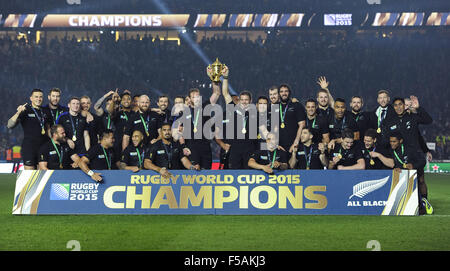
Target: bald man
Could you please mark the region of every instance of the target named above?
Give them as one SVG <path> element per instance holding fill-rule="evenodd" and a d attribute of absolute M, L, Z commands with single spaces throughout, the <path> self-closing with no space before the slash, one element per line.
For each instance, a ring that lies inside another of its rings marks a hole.
<path fill-rule="evenodd" d="M 144 136 L 144 145 L 149 146 L 153 140 L 159 138 L 161 124 L 159 115 L 155 112 L 151 111 L 150 104 L 150 98 L 146 95 L 141 95 L 138 100 L 138 111 L 132 117 L 126 126 L 122 142 L 122 151 L 130 144 L 130 137 L 133 131 L 137 130 L 141 131 Z"/>

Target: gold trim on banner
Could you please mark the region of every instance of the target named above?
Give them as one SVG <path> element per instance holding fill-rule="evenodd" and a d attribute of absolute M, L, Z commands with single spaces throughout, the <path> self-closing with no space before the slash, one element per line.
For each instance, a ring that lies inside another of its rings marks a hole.
<path fill-rule="evenodd" d="M 39 171 L 37 170 L 33 170 L 33 172 L 31 176 L 28 180 L 26 184 L 23 188 L 21 192 L 18 194 L 20 194 L 16 207 L 13 211 L 13 212 L 20 209 L 21 210 L 26 194 L 29 190 L 31 183 L 34 183 L 35 180 L 39 174 Z"/>
<path fill-rule="evenodd" d="M 407 187 L 406 198 L 405 200 L 406 202 L 402 208 L 400 212 L 401 216 L 404 212 L 405 208 L 411 197 L 414 190 L 414 179 L 416 178 L 416 174 L 413 174 L 408 180 Z"/>
<path fill-rule="evenodd" d="M 39 193 L 39 194 L 33 201 L 30 210 L 30 214 L 37 214 L 37 210 L 39 205 L 40 199 L 44 190 L 46 186 L 45 184 L 44 186 Z M 54 171 L 55 170 L 48 170 L 49 173 L 45 179 L 40 181 L 48 181 L 52 175 Z"/>
<path fill-rule="evenodd" d="M 390 191 L 388 196 L 387 201 L 388 201 L 392 194 L 392 192 L 395 188 L 396 186 L 399 182 L 399 176 L 401 175 L 394 170 L 392 170 L 392 178 Z M 386 214 L 385 213 L 387 206 L 387 205 L 383 208 L 382 214 Z"/>

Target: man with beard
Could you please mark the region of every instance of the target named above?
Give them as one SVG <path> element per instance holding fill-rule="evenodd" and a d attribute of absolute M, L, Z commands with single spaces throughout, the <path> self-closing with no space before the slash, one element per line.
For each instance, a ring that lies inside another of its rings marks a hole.
<path fill-rule="evenodd" d="M 305 102 L 306 118 L 306 124 L 305 128 L 309 129 L 313 135 L 313 142 L 316 144 L 321 143 L 328 144 L 330 140 L 329 126 L 326 118 L 322 115 L 317 115 L 317 103 L 314 99 L 310 99 Z"/>
<path fill-rule="evenodd" d="M 90 148 L 90 138 L 87 126 L 86 118 L 81 116 L 80 111 L 80 99 L 76 97 L 72 97 L 69 101 L 68 106 L 70 111 L 62 113 L 58 119 L 58 124 L 61 124 L 66 132 L 67 138 L 68 136 L 67 142 L 72 149 L 79 155 L 85 154 Z"/>
<path fill-rule="evenodd" d="M 130 170 L 134 172 L 138 172 L 140 170 L 144 167 L 144 158 L 148 151 L 148 149 L 144 146 L 143 142 L 144 136 L 140 130 L 134 130 L 131 139 L 132 143 L 124 150 L 122 154 L 119 168 L 123 170 Z"/>
<path fill-rule="evenodd" d="M 362 153 L 362 151 L 358 144 L 354 144 L 354 133 L 351 129 L 347 128 L 342 131 L 340 143 L 335 145 L 335 147 L 329 152 L 329 156 L 328 158 L 329 162 L 328 169 L 349 170 L 361 170 L 365 169 L 365 162 Z"/>
<path fill-rule="evenodd" d="M 59 104 L 61 96 L 61 92 L 59 88 L 52 88 L 49 93 L 48 96 L 48 101 L 49 101 L 48 105 L 44 106 L 43 107 L 47 115 L 51 116 L 52 121 L 52 125 L 56 124 L 59 117 L 63 112 L 67 112 L 68 108 Z"/>
<path fill-rule="evenodd" d="M 305 170 L 314 169 L 323 169 L 327 166 L 328 162 L 325 153 L 326 148 L 324 143 L 319 143 L 317 144 L 313 142 L 314 135 L 311 128 L 305 128 L 301 131 L 301 143 L 295 147 L 290 159 L 289 164 L 290 168 L 295 169 L 307 169 Z"/>
<path fill-rule="evenodd" d="M 257 169 L 262 170 L 268 174 L 272 174 L 274 169 L 284 170 L 288 169 L 288 153 L 278 148 L 278 141 L 277 137 L 274 133 L 270 133 L 267 135 L 266 142 L 267 150 L 257 150 L 252 153 L 248 162 L 248 167 L 252 169 Z"/>
<path fill-rule="evenodd" d="M 135 113 L 132 109 L 131 105 L 132 103 L 131 94 L 128 92 L 122 92 L 120 99 L 120 106 L 116 108 L 114 115 L 115 115 L 114 121 L 115 131 L 114 130 L 115 142 L 114 147 L 117 157 L 120 157 L 122 150 L 123 137 L 126 129 L 130 121 Z"/>
<path fill-rule="evenodd" d="M 334 149 L 335 145 L 338 145 L 342 143 L 342 138 L 341 136 L 344 129 L 350 129 L 354 133 L 353 140 L 359 140 L 359 134 L 356 123 L 353 118 L 351 113 L 346 110 L 346 104 L 345 100 L 341 98 L 336 98 L 334 105 L 334 114 L 330 115 L 328 120 L 330 135 L 330 141 L 328 145 L 328 149 Z"/>
<path fill-rule="evenodd" d="M 408 113 L 405 108 L 405 103 L 403 98 L 394 98 L 393 105 L 396 115 L 386 121 L 385 125 L 386 133 L 399 132 L 402 136 L 404 140 L 404 144 L 409 150 L 417 152 L 413 155 L 423 157 L 424 155 L 420 147 L 420 135 L 419 124 L 425 125 L 430 124 L 434 121 L 429 114 L 420 106 L 417 97 L 411 95 L 411 109 L 418 113 Z M 420 196 L 425 207 L 429 213 L 432 213 L 432 208 L 427 199 L 428 195 L 424 175 L 424 166 L 417 168 L 418 184 Z"/>
<path fill-rule="evenodd" d="M 111 91 L 98 100 L 94 106 L 96 114 L 99 119 L 97 125 L 98 133 L 102 133 L 105 130 L 111 130 L 115 132 L 116 128 L 115 123 L 117 115 L 116 112 L 119 108 L 120 98 L 116 88 L 116 91 Z M 106 99 L 105 107 L 106 111 L 102 107 L 103 102 Z"/>
<path fill-rule="evenodd" d="M 131 135 L 133 130 L 139 130 L 143 133 L 144 137 L 144 145 L 150 145 L 151 141 L 158 138 L 161 126 L 160 119 L 156 112 L 151 111 L 150 106 L 150 98 L 146 95 L 141 95 L 139 98 L 139 110 L 132 117 L 129 122 L 124 134 L 122 141 L 122 149 L 124 150 L 129 144 Z"/>
<path fill-rule="evenodd" d="M 327 82 L 325 77 L 322 76 L 318 78 L 317 84 L 321 87 L 317 93 L 316 97 L 318 104 L 317 112 L 318 110 L 318 115 L 323 116 L 327 118 L 333 114 L 334 102 L 334 100 L 329 90 L 328 89 L 329 82 L 328 81 Z"/>
<path fill-rule="evenodd" d="M 358 96 L 353 96 L 351 100 L 350 105 L 352 115 L 351 115 L 355 121 L 360 136 L 366 135 L 365 134 L 366 130 L 370 128 L 371 127 L 370 114 L 369 112 L 363 112 L 362 109 L 364 104 L 363 99 L 362 97 Z"/>
<path fill-rule="evenodd" d="M 87 154 L 79 159 L 79 165 L 80 169 L 94 180 L 94 181 L 99 182 L 103 181 L 103 178 L 101 177 L 101 173 L 94 172 L 93 170 L 109 170 L 117 168 L 121 165 L 119 163 L 114 155 L 113 144 L 114 146 L 114 136 L 113 131 L 107 130 L 102 132 L 100 136 L 100 143 L 96 144 L 89 150 Z"/>
<path fill-rule="evenodd" d="M 383 147 L 388 148 L 389 144 L 388 139 L 388 132 L 383 126 L 384 122 L 395 116 L 395 112 L 391 104 L 389 104 L 390 100 L 389 92 L 386 90 L 379 90 L 377 97 L 377 103 L 379 104 L 378 108 L 371 113 L 371 127 L 376 129 L 377 134 L 378 132 L 378 138 L 377 136 L 378 141 Z"/>
<path fill-rule="evenodd" d="M 23 160 L 25 170 L 36 169 L 38 163 L 40 146 L 49 141 L 48 132 L 51 122 L 51 118 L 42 109 L 43 91 L 39 89 L 33 89 L 30 96 L 31 106 L 26 103 L 17 107 L 17 111 L 8 121 L 7 128 L 11 129 L 16 127 L 19 122 L 23 128 L 24 136 L 21 148 L 21 156 Z"/>
<path fill-rule="evenodd" d="M 279 109 L 277 109 L 279 116 L 279 134 L 280 138 L 279 141 L 279 145 L 289 152 L 292 152 L 295 146 L 299 144 L 301 131 L 305 126 L 305 109 L 301 103 L 295 103 L 291 101 L 291 96 L 292 92 L 290 88 L 287 84 L 282 84 L 279 88 L 279 94 L 280 98 Z"/>
<path fill-rule="evenodd" d="M 65 169 L 72 169 L 71 163 L 78 163 L 79 157 L 69 146 L 66 142 L 66 136 L 63 125 L 57 124 L 50 127 L 50 134 L 51 136 L 50 141 L 41 146 L 39 153 L 39 170 L 45 170 L 52 169 L 50 170 Z"/>
<path fill-rule="evenodd" d="M 156 142 L 151 147 L 149 152 L 145 155 L 144 162 L 144 167 L 147 169 L 153 170 L 159 173 L 166 178 L 167 178 L 173 175 L 167 170 L 187 169 L 196 170 L 200 170 L 200 165 L 193 165 L 189 159 L 184 155 L 181 145 L 177 142 L 173 141 L 172 134 L 171 124 L 167 123 L 164 123 L 161 128 L 161 132 L 162 138 Z"/>
<path fill-rule="evenodd" d="M 98 142 L 97 123 L 99 122 L 98 117 L 90 112 L 91 106 L 92 105 L 90 97 L 86 95 L 82 95 L 80 99 L 81 115 L 82 116 L 86 118 L 89 136 L 90 138 L 91 144 L 97 144 Z"/>
<path fill-rule="evenodd" d="M 171 119 L 171 111 L 169 108 L 170 103 L 169 100 L 168 96 L 164 95 L 162 95 L 158 97 L 158 101 L 157 102 L 158 108 L 152 109 L 154 111 L 159 114 L 160 122 L 162 123 L 166 123 L 170 121 Z"/>

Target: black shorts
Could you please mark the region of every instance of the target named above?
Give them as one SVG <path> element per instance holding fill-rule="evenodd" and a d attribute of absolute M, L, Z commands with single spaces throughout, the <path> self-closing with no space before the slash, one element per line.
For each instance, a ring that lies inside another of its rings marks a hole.
<path fill-rule="evenodd" d="M 196 142 L 190 142 L 186 144 L 190 151 L 191 151 L 191 155 L 188 157 L 192 164 L 195 165 L 199 164 L 201 169 L 211 169 L 212 165 L 212 153 L 210 143 L 207 141 L 200 141 Z"/>
<path fill-rule="evenodd" d="M 38 163 L 39 159 L 39 149 L 41 145 L 41 144 L 24 139 L 21 149 L 21 154 L 24 165 L 25 166 L 34 166 L 37 168 Z"/>
<path fill-rule="evenodd" d="M 232 144 L 230 148 L 229 153 L 228 165 L 229 169 L 248 169 L 248 162 L 250 158 L 251 153 L 255 151 L 255 149 L 254 145 L 250 144 Z"/>

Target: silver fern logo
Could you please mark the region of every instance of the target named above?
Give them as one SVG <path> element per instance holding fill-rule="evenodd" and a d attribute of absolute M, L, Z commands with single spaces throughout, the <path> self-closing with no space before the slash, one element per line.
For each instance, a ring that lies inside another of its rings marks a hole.
<path fill-rule="evenodd" d="M 357 184 L 353 186 L 353 194 L 348 198 L 350 199 L 355 196 L 361 198 L 374 191 L 379 189 L 385 185 L 388 181 L 389 180 L 389 176 L 386 177 L 382 179 L 365 181 Z"/>

